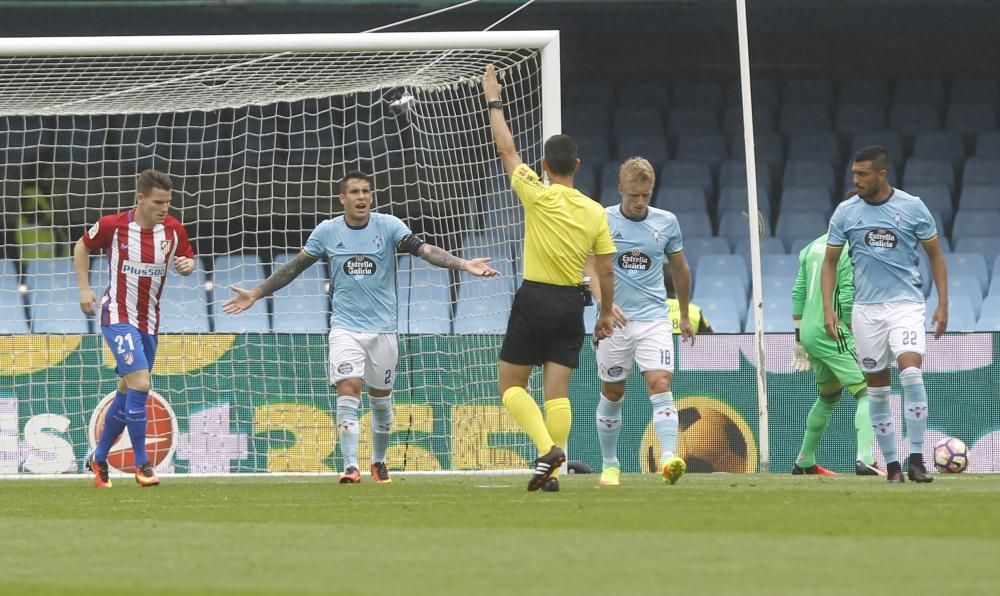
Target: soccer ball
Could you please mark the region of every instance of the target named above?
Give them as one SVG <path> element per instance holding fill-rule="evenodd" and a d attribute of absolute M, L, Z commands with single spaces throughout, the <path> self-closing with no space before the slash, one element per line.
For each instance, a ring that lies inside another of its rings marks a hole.
<path fill-rule="evenodd" d="M 937 443 L 934 448 L 934 464 L 939 472 L 948 473 L 959 473 L 965 470 L 969 462 L 968 451 L 966 444 L 958 438 L 946 437 Z"/>

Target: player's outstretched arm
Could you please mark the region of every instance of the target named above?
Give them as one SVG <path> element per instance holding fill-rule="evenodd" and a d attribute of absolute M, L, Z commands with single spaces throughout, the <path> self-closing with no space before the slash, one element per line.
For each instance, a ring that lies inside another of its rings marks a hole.
<path fill-rule="evenodd" d="M 424 242 L 419 249 L 419 256 L 429 263 L 444 268 L 465 271 L 473 275 L 481 277 L 492 277 L 500 273 L 487 265 L 492 260 L 488 257 L 483 257 L 467 260 L 454 256 L 448 251 Z"/>
<path fill-rule="evenodd" d="M 231 314 L 237 314 L 249 310 L 258 299 L 267 296 L 287 285 L 319 259 L 303 251 L 294 258 L 282 266 L 257 287 L 251 290 L 247 290 L 234 286 L 229 286 L 237 295 L 223 305 L 224 312 Z"/>
<path fill-rule="evenodd" d="M 948 292 L 947 269 L 946 261 L 940 246 L 940 240 L 936 237 L 923 243 L 928 256 L 932 274 L 938 294 L 938 304 L 932 316 L 932 324 L 935 328 L 934 335 L 938 339 L 947 329 L 948 321 L 948 305 L 949 297 Z"/>
<path fill-rule="evenodd" d="M 517 167 L 522 163 L 513 137 L 505 120 L 501 97 L 502 93 L 502 87 L 498 81 L 494 65 L 488 65 L 485 71 L 483 81 L 484 96 L 487 103 L 490 122 L 497 150 L 507 174 L 512 175 Z"/>
<path fill-rule="evenodd" d="M 82 238 L 75 243 L 73 254 L 73 258 L 74 266 L 78 282 L 79 294 L 79 302 L 82 312 L 89 316 L 93 315 L 97 312 L 98 304 L 98 298 L 91 288 L 89 281 L 89 277 L 90 249 L 84 244 Z"/>
<path fill-rule="evenodd" d="M 826 251 L 821 271 L 821 286 L 824 316 L 824 327 L 827 335 L 836 341 L 839 337 L 837 332 L 839 324 L 839 320 L 833 306 L 833 293 L 836 282 L 838 264 L 843 247 L 832 246 L 828 245 Z"/>

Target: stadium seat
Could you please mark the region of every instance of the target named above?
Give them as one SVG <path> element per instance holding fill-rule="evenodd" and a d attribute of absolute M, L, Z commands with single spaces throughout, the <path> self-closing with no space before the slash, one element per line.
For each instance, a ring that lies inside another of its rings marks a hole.
<path fill-rule="evenodd" d="M 977 331 L 1000 331 L 1000 294 L 992 294 L 984 298 L 976 328 Z"/>
<path fill-rule="evenodd" d="M 730 187 L 745 189 L 747 188 L 747 172 L 745 159 L 730 159 L 722 162 L 719 172 L 719 188 Z M 772 183 L 769 167 L 764 162 L 758 161 L 756 164 L 756 179 L 758 189 L 763 189 L 767 191 L 765 194 L 769 196 Z"/>
<path fill-rule="evenodd" d="M 819 131 L 832 130 L 832 123 L 828 107 L 820 105 L 784 104 L 779 115 L 779 131 L 786 134 Z"/>
<path fill-rule="evenodd" d="M 730 211 L 745 212 L 748 210 L 748 192 L 745 185 L 741 187 L 727 186 L 723 186 L 720 190 L 718 208 L 718 212 L 722 213 Z M 769 210 L 770 206 L 769 188 L 758 185 L 757 196 L 758 208 L 762 210 Z"/>
<path fill-rule="evenodd" d="M 597 178 L 594 166 L 582 162 L 574 178 L 574 185 L 580 192 L 589 197 L 599 196 L 598 191 Z"/>
<path fill-rule="evenodd" d="M 318 262 L 298 276 L 293 282 L 273 295 L 274 307 L 273 328 L 275 332 L 294 333 L 311 333 L 324 332 L 329 326 L 330 299 L 329 290 L 329 279 L 326 262 Z M 294 258 L 298 253 L 288 252 L 275 255 L 272 265 L 272 272 Z M 400 272 L 398 275 L 401 279 L 405 276 Z M 407 286 L 409 285 L 407 272 Z"/>
<path fill-rule="evenodd" d="M 946 253 L 945 258 L 947 265 L 949 277 L 953 276 L 964 275 L 972 276 L 979 280 L 981 292 L 985 292 L 989 284 L 989 276 L 986 259 L 982 254 L 976 253 L 957 253 Z"/>
<path fill-rule="evenodd" d="M 966 157 L 966 149 L 960 133 L 953 130 L 933 130 L 931 131 L 921 131 L 916 134 L 912 156 L 917 158 L 944 159 L 948 160 L 956 171 L 960 168 Z"/>
<path fill-rule="evenodd" d="M 49 287 L 39 288 L 28 285 L 28 299 L 31 315 L 31 332 L 35 334 L 41 333 L 64 334 L 85 334 L 91 332 L 90 321 L 82 312 L 79 305 L 79 293 L 74 276 L 62 276 Z M 28 281 L 37 281 L 38 277 L 31 277 Z"/>
<path fill-rule="evenodd" d="M 754 97 L 753 116 L 753 123 L 755 138 L 759 135 L 766 133 L 773 133 L 776 128 L 776 123 L 773 109 L 769 106 L 757 104 Z M 742 105 L 733 105 L 725 108 L 723 116 L 723 124 L 722 129 L 724 134 L 742 139 L 744 133 Z"/>
<path fill-rule="evenodd" d="M 827 228 L 828 220 L 825 213 L 813 211 L 782 211 L 778 216 L 774 235 L 788 242 L 802 234 L 820 236 Z"/>
<path fill-rule="evenodd" d="M 54 147 L 53 156 L 56 163 L 95 164 L 105 160 L 105 146 L 111 144 L 108 116 L 98 115 L 65 115 L 57 117 L 56 128 L 53 139 Z"/>
<path fill-rule="evenodd" d="M 696 268 L 698 262 L 703 255 L 716 254 L 731 254 L 731 247 L 729 243 L 725 238 L 715 237 L 701 237 L 693 236 L 689 237 L 685 231 L 682 223 L 682 230 L 684 246 L 684 253 L 689 264 L 692 269 Z"/>
<path fill-rule="evenodd" d="M 584 323 L 584 330 L 586 334 L 592 334 L 595 327 L 598 313 L 597 305 L 593 304 L 585 307 L 583 315 Z"/>
<path fill-rule="evenodd" d="M 791 159 L 786 163 L 783 178 L 783 184 L 787 186 L 820 186 L 828 188 L 832 194 L 836 189 L 836 183 L 834 171 L 834 167 L 830 162 L 822 160 L 803 160 Z"/>
<path fill-rule="evenodd" d="M 963 103 L 973 103 L 996 104 L 1000 98 L 1000 91 L 996 80 L 991 78 L 959 78 L 952 81 L 949 90 L 949 100 L 950 104 Z"/>
<path fill-rule="evenodd" d="M 887 150 L 893 165 L 898 170 L 902 168 L 905 156 L 901 137 L 898 131 L 894 130 L 883 130 L 872 132 L 855 134 L 850 143 L 850 150 L 847 157 L 849 167 L 855 153 L 863 147 L 875 145 L 881 146 Z M 899 181 L 890 179 L 891 184 Z"/>
<path fill-rule="evenodd" d="M 832 131 L 826 130 L 801 132 L 790 135 L 788 142 L 788 154 L 799 160 L 826 160 L 836 167 L 840 165 L 841 158 L 840 151 L 840 142 Z"/>
<path fill-rule="evenodd" d="M 788 185 L 783 188 L 780 203 L 781 211 L 808 211 L 829 214 L 832 210 L 831 192 L 828 187 L 821 185 Z"/>
<path fill-rule="evenodd" d="M 237 109 L 232 127 L 232 156 L 233 166 L 262 167 L 272 166 L 276 161 L 278 133 L 276 127 L 276 119 L 273 114 L 274 107 L 256 106 Z M 356 139 L 353 151 L 358 152 Z"/>
<path fill-rule="evenodd" d="M 834 130 L 838 133 L 850 137 L 857 134 L 886 129 L 887 124 L 885 104 L 877 103 L 854 103 L 850 104 L 841 104 L 837 109 L 834 124 Z"/>
<path fill-rule="evenodd" d="M 903 189 L 915 184 L 925 185 L 932 184 L 941 184 L 947 187 L 950 193 L 954 194 L 956 186 L 954 168 L 949 160 L 943 159 L 911 158 L 906 161 L 903 173 L 902 184 Z"/>
<path fill-rule="evenodd" d="M 653 108 L 617 108 L 612 115 L 612 137 L 619 141 L 630 136 L 659 134 L 663 129 L 663 123 L 660 110 Z"/>
<path fill-rule="evenodd" d="M 713 236 L 711 222 L 706 212 L 694 212 L 682 212 L 676 213 L 681 229 L 682 235 L 685 237 L 689 236 L 694 237 L 702 237 Z"/>
<path fill-rule="evenodd" d="M 854 105 L 875 105 L 884 107 L 890 104 L 890 87 L 888 79 L 878 78 L 855 78 L 845 80 L 841 82 L 837 98 L 837 106 Z"/>
<path fill-rule="evenodd" d="M 780 238 L 767 236 L 759 239 L 761 253 L 763 256 L 772 255 L 786 255 L 785 244 Z M 742 254 L 749 263 L 750 257 L 750 239 L 747 237 L 740 240 L 737 244 L 733 254 Z"/>
<path fill-rule="evenodd" d="M 773 175 L 785 161 L 785 154 L 781 137 L 779 133 L 767 130 L 759 131 L 755 130 L 754 144 L 755 156 L 758 163 L 766 163 Z M 737 134 L 733 135 L 730 141 L 730 154 L 732 159 L 745 163 L 745 142 L 741 131 Z"/>
<path fill-rule="evenodd" d="M 766 106 L 772 109 L 776 109 L 780 103 L 780 93 L 778 84 L 775 80 L 752 77 L 750 84 L 752 101 L 755 106 Z M 737 79 L 729 83 L 727 91 L 727 104 L 735 106 L 742 105 L 742 92 L 741 81 Z"/>
<path fill-rule="evenodd" d="M 10 168 L 19 168 L 27 164 L 37 163 L 39 157 L 39 146 L 48 146 L 52 144 L 51 131 L 45 128 L 40 117 L 29 116 L 21 117 L 0 118 L 0 162 Z"/>
<path fill-rule="evenodd" d="M 713 133 L 719 132 L 719 122 L 716 110 L 706 107 L 673 107 L 669 113 L 667 127 L 668 138 L 673 142 L 680 136 Z"/>
<path fill-rule="evenodd" d="M 500 276 L 491 278 L 479 278 L 464 272 L 459 274 L 455 315 L 453 327 L 454 333 L 501 333 L 505 332 L 515 289 L 512 281 L 514 265 L 509 247 L 505 244 L 491 243 L 488 238 L 480 238 L 478 242 L 467 239 L 463 244 L 461 256 L 466 259 L 478 257 L 490 257 L 490 266 L 500 272 Z"/>
<path fill-rule="evenodd" d="M 691 211 L 708 213 L 708 199 L 705 190 L 699 186 L 665 186 L 656 193 L 653 203 L 656 207 L 677 213 Z"/>
<path fill-rule="evenodd" d="M 700 135 L 686 136 L 680 136 L 677 141 L 677 148 L 676 155 L 677 159 L 707 162 L 716 167 L 729 157 L 724 136 L 720 133 L 709 133 Z"/>
<path fill-rule="evenodd" d="M 765 301 L 778 300 L 791 296 L 796 279 L 796 277 L 782 276 L 766 276 L 762 278 L 762 288 L 763 298 Z"/>
<path fill-rule="evenodd" d="M 658 133 L 638 133 L 619 137 L 616 146 L 616 155 L 615 160 L 620 163 L 633 156 L 642 156 L 654 164 L 661 163 L 669 158 L 668 148 L 666 138 Z"/>
<path fill-rule="evenodd" d="M 719 231 L 718 235 L 728 239 L 732 246 L 739 244 L 741 240 L 749 237 L 749 228 L 747 220 L 747 216 L 744 211 L 727 211 L 720 215 Z M 762 237 L 770 236 L 770 231 L 769 218 L 766 211 L 760 210 L 759 213 L 761 217 L 759 224 L 763 226 L 763 233 Z"/>
<path fill-rule="evenodd" d="M 941 121 L 938 107 L 930 103 L 914 103 L 900 104 L 896 103 L 890 110 L 889 127 L 899 132 L 905 140 L 913 139 L 916 134 L 921 131 L 941 129 Z"/>
<path fill-rule="evenodd" d="M 834 103 L 834 90 L 832 81 L 825 79 L 791 79 L 786 82 L 781 93 L 782 105 L 798 105 L 832 107 Z"/>
<path fill-rule="evenodd" d="M 222 305 L 234 295 L 229 286 L 234 285 L 247 289 L 253 288 L 265 279 L 263 267 L 258 257 L 253 254 L 236 254 L 215 257 L 213 265 L 213 291 L 210 306 L 210 315 L 214 332 L 225 333 L 268 332 L 270 328 L 267 300 L 258 300 L 250 310 L 237 315 L 229 315 L 223 312 Z"/>
<path fill-rule="evenodd" d="M 798 237 L 789 242 L 789 254 L 794 256 L 798 256 L 802 249 L 812 242 L 815 238 L 802 237 Z"/>
<path fill-rule="evenodd" d="M 721 299 L 733 301 L 739 311 L 741 320 L 745 320 L 746 306 L 746 288 L 742 283 L 741 277 L 736 276 L 702 276 L 697 279 L 694 285 L 694 292 L 691 300 L 700 305 Z M 741 295 L 738 289 L 742 289 Z"/>
<path fill-rule="evenodd" d="M 952 103 L 947 110 L 945 118 L 945 127 L 967 135 L 971 138 L 976 134 L 985 130 L 993 130 L 997 128 L 996 111 L 992 104 L 982 103 Z"/>
<path fill-rule="evenodd" d="M 965 163 L 962 179 L 963 185 L 1000 185 L 1000 159 L 970 158 Z M 960 203 L 960 208 L 965 206 Z"/>
<path fill-rule="evenodd" d="M 697 270 L 697 279 L 699 280 L 705 277 L 726 276 L 736 276 L 740 278 L 744 288 L 749 287 L 750 281 L 749 270 L 747 262 L 743 255 L 739 254 L 706 254 L 699 259 Z"/>
<path fill-rule="evenodd" d="M 568 82 L 563 101 L 565 106 L 575 109 L 596 109 L 608 111 L 613 110 L 615 103 L 615 95 L 611 82 L 604 80 L 580 80 Z"/>
<path fill-rule="evenodd" d="M 657 177 L 661 189 L 665 186 L 698 186 L 704 189 L 710 197 L 714 192 L 714 184 L 712 170 L 710 164 L 701 161 L 679 160 L 672 160 L 664 163 L 659 170 Z"/>
<path fill-rule="evenodd" d="M 451 305 L 453 301 L 451 295 L 449 271 L 431 265 L 422 259 L 414 258 L 404 255 L 400 261 L 400 271 L 409 271 L 409 288 L 400 287 L 400 291 L 408 291 L 408 301 L 405 305 L 401 300 L 400 309 L 409 324 L 407 332 L 413 334 L 446 334 L 451 332 Z"/>
<path fill-rule="evenodd" d="M 959 206 L 964 209 L 1000 209 L 1000 184 L 964 184 L 960 195 Z"/>
<path fill-rule="evenodd" d="M 563 109 L 562 114 L 562 127 L 565 133 L 570 135 L 577 139 L 581 136 L 594 135 L 610 138 L 611 130 L 609 117 L 606 111 L 598 109 Z"/>
<path fill-rule="evenodd" d="M 173 164 L 187 164 L 200 170 L 202 166 L 198 162 L 215 160 L 220 143 L 219 134 L 220 126 L 216 112 L 184 112 L 173 114 L 168 136 L 169 147 L 166 153 Z"/>
<path fill-rule="evenodd" d="M 763 301 L 764 326 L 764 331 L 768 333 L 789 333 L 794 332 L 794 324 L 792 318 L 792 303 L 790 294 L 785 298 L 777 297 Z M 754 332 L 756 327 L 755 309 L 748 306 L 745 329 L 749 333 Z"/>
<path fill-rule="evenodd" d="M 977 319 L 971 299 L 967 296 L 949 296 L 948 311 L 948 332 L 973 332 L 976 328 Z M 936 292 L 932 292 L 927 301 L 925 317 L 926 331 L 934 331 L 932 324 L 933 315 L 938 303 Z"/>
<path fill-rule="evenodd" d="M 463 282 L 460 286 L 458 304 L 457 302 L 453 331 L 457 334 L 503 334 L 506 330 L 512 304 L 512 294 L 508 293 L 489 296 L 481 296 L 475 299 L 463 298 Z"/>
<path fill-rule="evenodd" d="M 946 98 L 945 88 L 942 82 L 937 79 L 908 78 L 899 80 L 896 85 L 893 101 L 894 104 L 928 103 L 934 106 L 940 107 L 944 105 Z"/>
<path fill-rule="evenodd" d="M 164 286 L 160 299 L 160 312 L 161 316 L 160 333 L 209 333 L 208 304 L 206 290 L 206 275 L 203 268 L 198 268 L 190 276 L 169 275 Z M 219 288 L 218 291 L 234 295 L 228 288 Z"/>
<path fill-rule="evenodd" d="M 672 102 L 674 106 L 682 107 L 709 108 L 716 110 L 722 108 L 724 104 L 724 97 L 722 84 L 718 81 L 702 80 L 679 80 L 673 86 Z"/>
<path fill-rule="evenodd" d="M 708 321 L 711 325 L 714 333 L 741 333 L 743 327 L 739 309 L 735 305 L 733 301 L 725 298 L 718 298 L 709 300 L 703 303 L 696 303 L 701 309 L 702 314 Z"/>
<path fill-rule="evenodd" d="M 959 209 L 955 214 L 953 227 L 952 238 L 957 240 L 965 236 L 984 236 L 995 235 L 1000 228 L 1000 209 L 986 210 Z"/>
<path fill-rule="evenodd" d="M 974 276 L 958 274 L 953 276 L 949 270 L 948 282 L 949 292 L 949 299 L 962 296 L 966 297 L 971 301 L 976 317 L 979 317 L 984 299 L 979 280 Z M 929 294 L 936 296 L 937 292 L 933 283 Z"/>
<path fill-rule="evenodd" d="M 313 113 L 306 112 L 295 114 L 289 119 L 288 146 L 286 164 L 299 166 L 304 165 L 331 165 L 345 158 L 341 153 L 343 144 L 337 137 L 341 135 L 338 129 L 333 126 L 331 110 L 327 109 Z"/>
<path fill-rule="evenodd" d="M 645 108 L 650 107 L 662 109 L 668 107 L 670 103 L 668 91 L 663 81 L 654 79 L 645 79 L 641 80 L 629 80 L 622 83 L 618 93 L 617 106 L 623 107 Z"/>
<path fill-rule="evenodd" d="M 3 259 L 0 263 L 0 335 L 9 334 L 29 334 L 29 328 L 22 296 L 18 290 L 19 282 L 13 261 Z"/>
<path fill-rule="evenodd" d="M 593 131 L 587 131 L 574 135 L 578 148 L 578 153 L 581 157 L 581 162 L 596 164 L 604 163 L 611 159 L 611 146 L 609 138 L 606 134 Z"/>
<path fill-rule="evenodd" d="M 984 235 L 980 236 L 968 235 L 957 237 L 954 246 L 955 252 L 970 253 L 977 253 L 982 255 L 986 261 L 987 265 L 993 265 L 995 260 L 1000 254 L 1000 236 L 995 235 Z M 995 273 L 995 268 L 991 267 L 991 271 Z"/>
<path fill-rule="evenodd" d="M 982 158 L 995 159 L 1000 158 L 1000 131 L 993 130 L 979 132 L 976 137 L 974 151 L 974 156 Z"/>
<path fill-rule="evenodd" d="M 795 278 L 799 272 L 800 266 L 798 256 L 798 252 L 794 254 L 785 254 L 777 255 L 767 254 L 763 255 L 761 261 L 762 271 L 762 275 L 768 277 Z"/>
<path fill-rule="evenodd" d="M 947 186 L 943 184 L 915 184 L 906 186 L 905 191 L 912 195 L 921 199 L 930 211 L 940 213 L 947 224 L 951 223 L 953 219 L 954 211 L 953 203 L 951 194 Z"/>

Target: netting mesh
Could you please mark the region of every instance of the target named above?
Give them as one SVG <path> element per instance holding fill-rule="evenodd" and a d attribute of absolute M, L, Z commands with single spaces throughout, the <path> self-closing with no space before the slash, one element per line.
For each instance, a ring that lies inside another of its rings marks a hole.
<path fill-rule="evenodd" d="M 175 185 L 172 213 L 184 222 L 200 259 L 198 272 L 188 278 L 169 274 L 161 302 L 161 340 L 152 384 L 173 407 L 183 439 L 157 461 L 165 469 L 200 471 L 333 471 L 338 465 L 326 368 L 325 331 L 329 315 L 329 270 L 320 262 L 278 293 L 238 317 L 221 313 L 231 284 L 251 288 L 297 253 L 316 224 L 341 212 L 337 182 L 348 170 L 359 169 L 374 176 L 375 210 L 396 215 L 429 241 L 463 256 L 488 256 L 501 277 L 476 280 L 401 256 L 398 274 L 401 373 L 396 392 L 397 414 L 409 468 L 451 467 L 451 428 L 494 428 L 481 417 L 501 417 L 496 387 L 496 336 L 504 330 L 518 274 L 522 213 L 497 160 L 479 80 L 486 64 L 495 64 L 503 75 L 512 126 L 523 160 L 538 167 L 541 142 L 541 68 L 538 50 L 456 50 L 440 51 L 3 58 L 0 107 L 4 231 L 0 269 L 0 350 L 11 365 L 0 373 L 0 380 L 13 391 L 22 438 L 15 449 L 23 471 L 78 469 L 88 449 L 91 414 L 115 384 L 113 361 L 99 339 L 99 324 L 81 314 L 70 247 L 96 219 L 134 206 L 136 173 L 149 167 L 170 173 Z M 27 466 L 25 422 L 50 413 L 68 421 L 45 431 L 71 443 L 72 464 L 58 458 L 46 466 Z M 241 456 L 222 468 L 197 454 L 242 435 Z M 524 464 L 499 450 L 496 457 L 463 455 L 463 466 L 480 469 Z M 90 284 L 99 296 L 108 283 L 107 259 L 102 254 L 91 261 Z M 331 447 L 319 458 L 299 454 L 311 440 Z M 511 429 L 507 442 L 524 451 L 528 440 Z M 440 372 L 443 367 L 463 371 L 460 383 Z M 453 333 L 469 336 L 461 351 L 454 350 Z M 426 457 L 419 456 L 414 436 L 426 442 Z"/>

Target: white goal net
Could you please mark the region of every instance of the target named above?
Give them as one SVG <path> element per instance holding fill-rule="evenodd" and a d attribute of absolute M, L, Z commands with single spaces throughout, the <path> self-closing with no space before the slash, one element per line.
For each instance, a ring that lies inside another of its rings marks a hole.
<path fill-rule="evenodd" d="M 316 223 L 339 214 L 338 180 L 355 168 L 373 175 L 377 211 L 397 215 L 427 240 L 463 256 L 491 256 L 500 278 L 474 280 L 402 255 L 399 259 L 400 368 L 395 393 L 396 422 L 389 454 L 389 468 L 412 470 L 486 470 L 524 467 L 534 454 L 500 404 L 496 383 L 497 353 L 520 270 L 521 210 L 496 157 L 481 90 L 483 67 L 493 63 L 501 74 L 511 123 L 523 160 L 538 168 L 542 140 L 559 128 L 558 36 L 555 32 L 475 33 L 2 40 L 0 49 L 0 154 L 4 232 L 0 242 L 0 474 L 78 472 L 93 443 L 105 397 L 115 389 L 114 361 L 104 344 L 97 321 L 81 314 L 71 246 L 100 216 L 127 210 L 135 203 L 135 176 L 146 167 L 169 173 L 175 185 L 172 213 L 184 222 L 200 259 L 197 274 L 184 278 L 170 272 L 161 299 L 162 322 L 153 380 L 146 448 L 160 471 L 203 473 L 268 472 L 332 472 L 340 469 L 332 390 L 327 384 L 328 271 L 322 262 L 247 313 L 229 317 L 220 310 L 233 284 L 251 288 L 299 251 Z M 107 258 L 98 254 L 91 264 L 90 284 L 99 296 L 108 283 Z M 127 471 L 131 462 L 126 435 L 112 451 L 111 465 Z M 366 406 L 361 457 L 371 446 Z"/>

